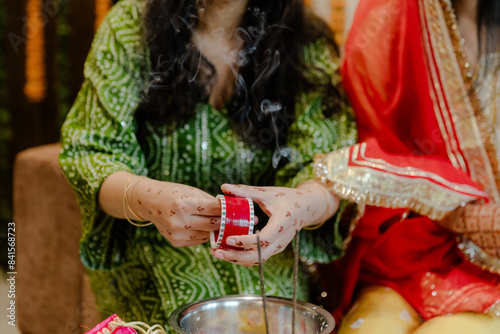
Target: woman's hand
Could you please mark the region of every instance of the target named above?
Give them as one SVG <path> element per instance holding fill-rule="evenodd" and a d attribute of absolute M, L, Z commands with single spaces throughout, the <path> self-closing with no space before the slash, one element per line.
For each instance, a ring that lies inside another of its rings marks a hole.
<path fill-rule="evenodd" d="M 119 218 L 139 219 L 153 222 L 161 234 L 170 241 L 174 247 L 184 247 L 196 245 L 209 241 L 209 233 L 220 228 L 221 205 L 219 200 L 199 189 L 181 184 L 160 181 L 138 176 L 125 172 L 117 172 L 108 177 L 101 188 L 99 200 L 105 212 Z M 123 193 L 128 184 L 126 195 L 127 202 L 123 201 Z M 108 206 L 113 198 L 115 206 Z"/>
<path fill-rule="evenodd" d="M 258 203 L 260 207 L 270 218 L 265 228 L 260 231 L 261 254 L 264 261 L 273 255 L 283 251 L 294 237 L 297 231 L 305 227 L 320 224 L 332 216 L 337 211 L 339 202 L 337 198 L 319 183 L 312 181 L 301 184 L 298 188 L 270 187 L 258 187 L 226 184 L 222 185 L 222 191 L 228 195 L 247 197 Z M 246 266 L 258 265 L 257 235 L 245 235 L 228 237 L 225 243 L 248 250 L 242 251 L 217 250 L 212 252 L 217 258 Z"/>

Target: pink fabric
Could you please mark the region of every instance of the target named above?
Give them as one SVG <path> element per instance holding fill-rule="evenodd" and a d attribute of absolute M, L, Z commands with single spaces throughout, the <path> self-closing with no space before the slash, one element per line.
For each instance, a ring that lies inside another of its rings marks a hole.
<path fill-rule="evenodd" d="M 126 327 L 117 327 L 113 329 L 112 329 L 110 325 L 112 321 L 117 321 L 121 322 L 121 320 L 116 314 L 108 318 L 96 326 L 95 328 L 85 334 L 102 334 L 103 330 L 107 329 L 109 330 L 108 334 L 137 334 L 137 333 L 134 329 Z"/>

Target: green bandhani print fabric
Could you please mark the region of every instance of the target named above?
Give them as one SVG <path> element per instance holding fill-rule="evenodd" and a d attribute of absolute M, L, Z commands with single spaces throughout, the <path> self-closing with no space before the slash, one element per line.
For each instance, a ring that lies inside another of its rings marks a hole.
<path fill-rule="evenodd" d="M 179 126 L 159 127 L 147 123 L 139 127 L 134 119 L 134 112 L 141 100 L 150 70 L 148 51 L 142 39 L 141 18 L 145 1 L 121 0 L 111 11 L 100 27 L 85 66 L 85 81 L 63 127 L 60 161 L 63 170 L 75 193 L 82 210 L 83 235 L 81 241 L 81 259 L 88 272 L 103 318 L 115 313 L 125 320 L 164 325 L 168 329 L 168 317 L 174 309 L 186 303 L 205 298 L 231 294 L 260 294 L 258 267 L 249 268 L 220 261 L 211 256 L 209 244 L 186 248 L 174 248 L 153 226 L 138 228 L 125 221 L 108 216 L 99 207 L 97 201 L 99 188 L 107 176 L 117 171 L 126 171 L 160 180 L 181 183 L 196 187 L 214 195 L 220 193 L 219 186 L 225 182 L 258 185 L 296 185 L 301 180 L 312 178 L 309 166 L 315 153 L 330 151 L 341 146 L 353 144 L 356 139 L 354 124 L 350 109 L 346 106 L 334 116 L 325 119 L 322 112 L 322 96 L 310 92 L 301 94 L 296 102 L 296 121 L 290 128 L 288 148 L 293 152 L 293 161 L 275 174 L 272 165 L 273 151 L 253 147 L 241 140 L 227 117 L 227 110 L 216 110 L 207 104 L 198 104 L 196 116 Z M 293 257 L 290 248 L 270 258 L 265 265 L 267 295 L 292 297 Z M 322 76 L 339 80 L 333 54 L 323 42 L 319 41 L 305 49 L 306 59 L 324 69 Z M 308 300 L 307 275 L 301 272 L 298 299 Z M 326 260 L 325 255 L 314 247 L 315 238 L 303 238 L 312 244 L 304 249 L 313 250 L 303 256 L 317 257 Z"/>

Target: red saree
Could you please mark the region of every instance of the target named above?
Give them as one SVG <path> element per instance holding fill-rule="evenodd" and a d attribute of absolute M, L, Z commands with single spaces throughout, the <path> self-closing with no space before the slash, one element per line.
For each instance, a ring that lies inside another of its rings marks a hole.
<path fill-rule="evenodd" d="M 475 245 L 442 228 L 435 222 L 459 206 L 472 201 L 500 203 L 500 172 L 498 167 L 499 147 L 490 139 L 496 125 L 488 119 L 498 107 L 498 89 L 492 96 L 470 91 L 472 82 L 451 4 L 448 0 L 361 0 L 345 48 L 345 59 L 342 72 L 346 93 L 352 103 L 358 126 L 360 143 L 352 147 L 325 155 L 317 155 L 316 173 L 337 195 L 357 203 L 361 212 L 345 257 L 333 264 L 336 294 L 342 297 L 334 314 L 338 320 L 348 310 L 357 288 L 369 285 L 382 285 L 395 289 L 426 319 L 445 314 L 469 311 L 485 313 L 500 309 L 500 260 L 488 256 Z"/>

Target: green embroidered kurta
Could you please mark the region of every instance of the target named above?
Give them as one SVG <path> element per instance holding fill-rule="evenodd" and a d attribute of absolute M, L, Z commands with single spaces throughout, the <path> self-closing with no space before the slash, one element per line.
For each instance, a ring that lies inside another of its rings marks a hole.
<path fill-rule="evenodd" d="M 126 321 L 140 320 L 150 324 L 158 323 L 167 326 L 169 314 L 180 305 L 203 298 L 231 294 L 254 294 L 260 292 L 258 267 L 248 268 L 215 259 L 209 252 L 209 244 L 186 248 L 174 248 L 153 226 L 140 228 L 105 214 L 98 205 L 97 199 L 100 186 L 107 176 L 116 171 L 127 171 L 159 180 L 181 183 L 196 187 L 215 195 L 220 193 L 219 186 L 225 182 L 259 185 L 269 184 L 276 175 L 278 184 L 293 185 L 306 178 L 312 178 L 309 166 L 315 153 L 328 151 L 355 143 L 354 123 L 348 106 L 327 120 L 322 114 L 322 97 L 314 92 L 302 93 L 297 97 L 295 122 L 290 127 L 288 142 L 294 161 L 275 174 L 272 167 L 272 151 L 252 147 L 240 139 L 228 118 L 226 110 L 216 110 L 207 104 L 198 103 L 196 115 L 180 126 L 158 127 L 147 123 L 139 128 L 134 118 L 134 112 L 140 102 L 150 71 L 147 47 L 144 45 L 140 21 L 144 5 L 144 1 L 122 0 L 112 10 L 100 27 L 85 66 L 85 81 L 63 127 L 60 163 L 76 195 L 82 210 L 83 235 L 81 241 L 81 258 L 90 276 L 93 288 L 103 317 L 116 313 Z M 287 251 L 269 258 L 265 265 L 266 290 L 269 295 L 292 297 L 292 257 Z M 318 41 L 305 49 L 306 59 L 323 69 L 325 73 L 311 73 L 321 80 L 338 80 L 337 66 L 332 60 L 332 52 L 324 42 Z M 315 235 L 302 238 L 307 255 L 325 261 L 338 254 L 339 248 L 329 254 L 317 250 L 314 246 Z M 307 300 L 307 285 L 302 283 L 298 298 Z M 143 140 L 139 142 L 137 135 L 140 131 Z M 303 273 L 303 282 L 308 277 Z M 330 228 L 330 235 L 336 233 Z"/>

